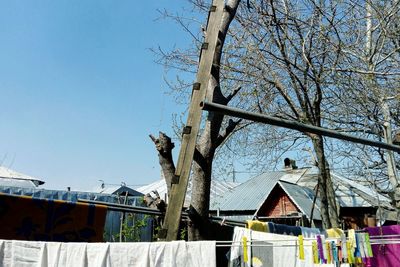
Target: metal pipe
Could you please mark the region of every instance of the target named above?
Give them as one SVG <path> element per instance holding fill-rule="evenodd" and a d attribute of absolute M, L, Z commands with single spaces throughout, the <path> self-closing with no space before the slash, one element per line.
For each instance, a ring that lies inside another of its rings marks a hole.
<path fill-rule="evenodd" d="M 278 126 L 303 132 L 307 132 L 330 137 L 332 138 L 349 141 L 356 143 L 362 144 L 394 151 L 400 153 L 400 146 L 395 145 L 363 138 L 357 137 L 332 130 L 324 128 L 306 124 L 284 119 L 282 119 L 271 116 L 255 113 L 246 111 L 236 108 L 234 108 L 219 104 L 207 102 L 202 102 L 201 105 L 202 109 L 211 112 L 215 112 L 235 117 L 253 121 L 271 125 Z"/>
<path fill-rule="evenodd" d="M 150 215 L 163 216 L 166 214 L 165 213 L 155 209 L 144 207 L 133 206 L 120 204 L 104 202 L 102 201 L 98 201 L 82 199 L 78 199 L 78 202 L 82 202 L 92 204 L 102 205 L 107 206 L 108 209 L 114 211 L 128 212 L 145 214 Z"/>
<path fill-rule="evenodd" d="M 106 206 L 108 210 L 112 211 L 125 212 L 137 213 L 151 215 L 161 216 L 165 216 L 165 213 L 155 209 L 144 207 L 133 206 L 107 202 L 91 200 L 83 199 L 78 199 L 78 202 L 80 202 L 92 204 L 102 205 Z M 245 226 L 246 223 L 244 222 L 233 220 L 223 218 L 214 216 L 210 216 L 209 219 L 214 222 L 224 222 L 224 224 L 228 225 L 241 226 Z M 187 212 L 183 211 L 182 214 L 182 218 L 187 219 L 189 218 Z"/>

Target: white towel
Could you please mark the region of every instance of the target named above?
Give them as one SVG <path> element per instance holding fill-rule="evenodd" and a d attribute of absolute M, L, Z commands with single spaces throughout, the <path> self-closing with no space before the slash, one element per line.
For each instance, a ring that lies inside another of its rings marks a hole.
<path fill-rule="evenodd" d="M 192 242 L 176 241 L 172 242 L 120 243 L 71 243 L 0 240 L 0 267 L 70 267 L 118 267 L 122 266 L 153 267 L 196 267 L 201 266 L 212 267 L 216 267 L 216 260 L 215 241 Z"/>
<path fill-rule="evenodd" d="M 110 267 L 127 266 L 145 266 L 145 267 L 149 266 L 150 261 L 149 256 L 150 243 L 110 243 Z"/>

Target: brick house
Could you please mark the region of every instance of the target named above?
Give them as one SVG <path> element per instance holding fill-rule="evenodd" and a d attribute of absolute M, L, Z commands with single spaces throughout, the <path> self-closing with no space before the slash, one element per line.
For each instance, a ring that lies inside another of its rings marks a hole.
<path fill-rule="evenodd" d="M 315 169 L 311 168 L 294 169 L 290 168 L 286 168 L 282 171 L 266 172 L 252 178 L 238 186 L 221 198 L 214 200 L 210 205 L 211 214 L 215 215 L 224 216 L 231 219 L 242 220 L 257 218 L 261 220 L 293 225 L 321 227 L 322 223 L 321 219 L 319 199 L 315 197 L 315 191 L 317 184 L 317 173 Z M 350 228 L 357 229 L 376 224 L 377 211 L 379 207 L 383 210 L 388 211 L 392 209 L 389 199 L 375 192 L 367 186 L 342 177 L 332 172 L 331 176 L 336 194 L 336 199 L 343 228 Z M 386 224 L 392 223 L 386 219 Z"/>

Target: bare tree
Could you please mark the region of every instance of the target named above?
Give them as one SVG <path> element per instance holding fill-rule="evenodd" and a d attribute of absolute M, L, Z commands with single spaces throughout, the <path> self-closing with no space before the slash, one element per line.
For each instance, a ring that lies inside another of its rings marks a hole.
<path fill-rule="evenodd" d="M 243 71 L 252 82 L 261 87 L 253 87 L 257 92 L 275 96 L 273 104 L 267 101 L 259 108 L 264 112 L 272 113 L 277 116 L 316 126 L 324 126 L 323 113 L 331 106 L 323 101 L 332 95 L 335 88 L 332 87 L 332 70 L 336 68 L 341 51 L 335 48 L 334 44 L 338 42 L 338 31 L 343 23 L 340 19 L 344 15 L 340 5 L 333 1 L 270 1 L 252 2 L 252 9 L 242 8 L 238 14 L 239 30 L 242 35 L 238 35 L 237 46 L 245 40 L 247 50 L 245 55 L 240 55 L 240 69 L 235 71 Z M 304 132 L 296 135 L 297 139 L 302 134 L 310 140 L 316 155 L 319 172 L 319 193 L 324 227 L 328 228 L 338 226 L 339 220 L 333 185 L 330 176 L 329 165 L 325 155 L 324 140 L 322 136 Z"/>
<path fill-rule="evenodd" d="M 374 1 L 369 12 L 365 1 L 306 0 L 302 1 L 275 0 L 247 1 L 246 5 L 240 5 L 238 1 L 228 1 L 220 29 L 221 33 L 217 56 L 214 60 L 213 77 L 208 87 L 207 94 L 208 101 L 239 107 L 247 110 L 270 114 L 316 126 L 329 127 L 379 139 L 383 139 L 382 104 L 377 100 L 398 89 L 399 70 L 398 1 Z M 265 159 L 270 163 L 288 151 L 301 149 L 308 145 L 312 146 L 316 156 L 319 172 L 318 182 L 324 228 L 337 226 L 339 221 L 334 189 L 330 176 L 330 166 L 327 159 L 329 153 L 358 156 L 353 151 L 359 146 L 349 146 L 339 142 L 327 144 L 322 136 L 306 132 L 302 133 L 224 119 L 221 115 L 211 113 L 206 116 L 201 135 L 199 136 L 193 169 L 192 210 L 201 220 L 195 224 L 190 235 L 192 239 L 204 238 L 205 234 L 198 226 L 205 223 L 209 205 L 210 180 L 217 151 L 221 156 L 246 154 L 251 160 L 262 161 L 264 166 L 270 167 Z M 196 73 L 197 53 L 202 41 L 200 24 L 195 31 L 187 18 L 162 12 L 167 16 L 177 21 L 193 38 L 194 46 L 187 50 L 175 49 L 168 52 L 159 49 L 160 62 L 170 68 Z M 178 96 L 187 95 L 188 82 L 178 78 L 176 84 L 171 84 Z M 202 0 L 190 0 L 196 11 L 208 11 L 208 4 Z M 398 103 L 391 103 L 390 113 L 392 122 L 398 122 Z M 383 151 L 372 149 L 378 153 L 368 161 L 373 165 L 380 158 L 385 159 Z M 233 132 L 239 133 L 229 139 Z M 344 162 L 349 163 L 349 156 Z"/>
<path fill-rule="evenodd" d="M 396 133 L 399 129 L 398 112 L 400 91 L 399 86 L 399 62 L 400 50 L 399 39 L 400 35 L 398 30 L 399 20 L 399 1 L 382 1 L 369 0 L 365 1 L 348 1 L 352 6 L 354 20 L 350 32 L 342 34 L 343 45 L 341 66 L 336 69 L 336 80 L 340 87 L 332 101 L 337 105 L 335 111 L 327 119 L 340 130 L 350 131 L 361 136 L 365 136 L 392 144 L 392 136 L 396 141 Z M 398 160 L 393 152 L 370 148 L 352 146 L 350 154 L 344 151 L 340 154 L 345 158 L 357 163 L 360 168 L 352 168 L 364 176 L 366 171 L 373 171 L 376 177 L 373 182 L 380 192 L 387 193 L 392 199 L 395 206 L 400 209 L 400 191 L 399 178 L 397 173 L 399 168 Z M 338 112 L 342 113 L 341 117 L 335 116 Z M 353 38 L 344 38 L 351 35 Z"/>

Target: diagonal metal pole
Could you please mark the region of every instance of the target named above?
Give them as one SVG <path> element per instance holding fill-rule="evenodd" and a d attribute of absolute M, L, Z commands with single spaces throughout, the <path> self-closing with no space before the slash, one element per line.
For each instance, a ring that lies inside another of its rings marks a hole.
<path fill-rule="evenodd" d="M 177 166 L 175 173 L 175 178 L 172 182 L 169 202 L 167 208 L 163 226 L 159 234 L 160 238 L 168 241 L 177 240 L 181 215 L 186 193 L 198 134 L 200 126 L 202 111 L 200 104 L 205 99 L 207 87 L 210 79 L 212 66 L 218 39 L 220 25 L 224 9 L 224 0 L 213 0 L 208 17 L 205 41 L 202 46 L 200 54 L 200 60 L 195 85 L 194 83 L 189 112 L 186 125 L 183 130 L 182 141 Z"/>
<path fill-rule="evenodd" d="M 245 111 L 237 108 L 234 108 L 219 104 L 206 102 L 200 104 L 203 110 L 220 113 L 225 115 L 229 115 L 235 117 L 240 118 L 271 125 L 278 126 L 295 130 L 317 134 L 337 139 L 349 141 L 356 143 L 363 144 L 375 147 L 381 148 L 400 153 L 400 146 L 395 145 L 368 139 L 364 138 L 357 137 L 352 135 L 341 133 L 333 130 L 297 122 L 295 121 L 277 118 L 275 117 L 262 114 Z"/>

